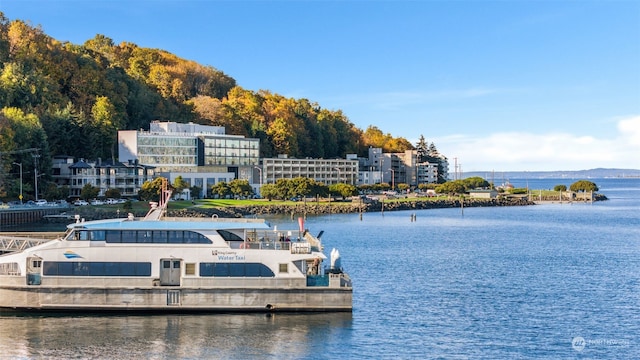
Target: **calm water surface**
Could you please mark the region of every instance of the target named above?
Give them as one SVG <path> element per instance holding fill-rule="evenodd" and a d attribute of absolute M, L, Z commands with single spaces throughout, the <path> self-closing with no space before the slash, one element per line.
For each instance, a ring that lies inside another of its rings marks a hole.
<path fill-rule="evenodd" d="M 391 212 L 356 215 L 336 215 L 308 218 L 306 227 L 315 233 L 325 230 L 323 239 L 327 253 L 334 246 L 340 250 L 343 265 L 354 281 L 354 313 L 298 315 L 294 314 L 114 316 L 29 316 L 0 313 L 0 358 L 262 358 L 285 359 L 319 358 L 324 359 L 363 358 L 413 359 L 420 358 L 637 358 L 640 354 L 640 179 L 595 179 L 600 189 L 611 200 L 592 204 L 561 204 L 500 208 L 476 208 Z M 529 180 L 530 188 L 553 188 L 561 180 Z M 288 219 L 273 219 L 280 228 L 295 228 L 296 224 Z M 416 214 L 416 222 L 411 222 L 411 214 Z"/>

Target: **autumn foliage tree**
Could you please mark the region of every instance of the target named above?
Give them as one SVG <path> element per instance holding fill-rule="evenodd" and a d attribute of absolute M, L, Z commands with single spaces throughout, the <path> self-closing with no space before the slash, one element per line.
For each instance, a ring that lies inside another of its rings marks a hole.
<path fill-rule="evenodd" d="M 0 109 L 17 109 L 8 111 L 27 120 L 38 139 L 42 165 L 51 164 L 51 156 L 61 154 L 94 160 L 98 158 L 116 159 L 117 130 L 148 129 L 150 121 L 194 122 L 205 125 L 223 126 L 228 134 L 260 139 L 260 157 L 273 157 L 281 153 L 294 157 L 343 158 L 348 154 L 366 155 L 369 147 L 380 147 L 386 152 L 400 152 L 414 148 L 406 139 L 386 134 L 374 126 L 363 131 L 355 126 L 341 110 L 329 110 L 310 100 L 290 98 L 264 90 L 253 91 L 239 87 L 232 77 L 211 66 L 184 59 L 161 49 L 144 48 L 129 42 L 116 43 L 107 36 L 99 34 L 79 45 L 59 41 L 45 34 L 42 29 L 20 20 L 11 21 L 0 11 Z M 4 143 L 15 149 L 24 149 L 33 146 L 33 141 L 15 134 L 3 127 L 0 131 L 0 146 Z M 41 181 L 46 182 L 51 179 L 46 173 Z"/>

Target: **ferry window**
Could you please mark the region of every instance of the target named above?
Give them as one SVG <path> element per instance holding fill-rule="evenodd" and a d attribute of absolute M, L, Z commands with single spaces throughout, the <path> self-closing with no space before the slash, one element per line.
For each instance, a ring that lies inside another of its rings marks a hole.
<path fill-rule="evenodd" d="M 196 232 L 189 231 L 185 231 L 184 234 L 184 243 L 211 243 L 207 238 L 200 234 Z"/>
<path fill-rule="evenodd" d="M 201 234 L 198 234 L 200 240 L 199 243 L 210 244 L 213 242 L 208 238 L 205 236 Z"/>
<path fill-rule="evenodd" d="M 91 241 L 105 241 L 105 231 L 91 231 L 90 233 L 90 237 Z"/>
<path fill-rule="evenodd" d="M 88 235 L 88 231 L 81 230 L 76 232 L 76 240 L 78 240 L 85 241 L 89 239 Z"/>
<path fill-rule="evenodd" d="M 197 233 L 196 233 L 189 231 L 185 231 L 183 235 L 183 242 L 186 243 L 197 243 Z"/>
<path fill-rule="evenodd" d="M 140 243 L 151 243 L 153 242 L 152 237 L 152 231 L 138 231 L 137 236 L 137 242 Z"/>
<path fill-rule="evenodd" d="M 282 264 L 279 264 L 279 272 L 282 273 L 288 273 L 288 264 L 286 263 Z"/>
<path fill-rule="evenodd" d="M 200 276 L 205 277 L 270 277 L 274 277 L 275 275 L 268 267 L 263 264 L 257 263 L 200 263 Z"/>
<path fill-rule="evenodd" d="M 134 263 L 124 262 L 119 264 L 120 266 L 121 275 L 131 274 L 136 275 Z"/>
<path fill-rule="evenodd" d="M 155 230 L 157 231 L 153 231 L 153 242 L 156 243 L 167 243 L 168 236 L 168 232 L 166 231 L 159 231 Z"/>
<path fill-rule="evenodd" d="M 195 263 L 186 263 L 185 266 L 185 275 L 195 275 Z"/>
<path fill-rule="evenodd" d="M 57 268 L 58 275 L 71 275 L 73 270 L 73 267 L 72 263 L 66 262 L 59 262 Z"/>
<path fill-rule="evenodd" d="M 121 236 L 120 238 L 121 232 L 117 230 L 107 230 L 105 236 L 106 242 L 109 243 L 120 243 L 121 241 Z"/>
<path fill-rule="evenodd" d="M 169 235 L 168 242 L 171 243 L 183 243 L 184 238 L 183 237 L 183 231 L 169 231 Z"/>
<path fill-rule="evenodd" d="M 15 263 L 6 263 L 0 264 L 0 275 L 20 275 L 20 273 L 18 263 L 13 262 Z"/>
<path fill-rule="evenodd" d="M 200 263 L 200 276 L 206 277 L 210 277 L 213 276 L 214 272 L 214 264 L 212 263 Z"/>
<path fill-rule="evenodd" d="M 229 231 L 225 230 L 218 230 L 219 235 L 226 241 L 244 241 L 241 237 Z"/>
<path fill-rule="evenodd" d="M 261 268 L 261 276 L 264 277 L 275 277 L 275 275 L 271 269 L 265 265 L 263 264 L 259 264 Z"/>
<path fill-rule="evenodd" d="M 229 271 L 229 265 L 227 264 L 214 264 L 214 269 L 213 276 L 227 277 L 230 276 Z"/>
<path fill-rule="evenodd" d="M 87 263 L 81 262 L 74 262 L 73 265 L 72 271 L 72 275 L 77 276 L 88 276 L 89 274 L 89 267 Z"/>
<path fill-rule="evenodd" d="M 169 269 L 171 266 L 171 262 L 169 260 L 165 260 L 164 262 L 163 260 L 163 268 L 165 269 Z"/>
<path fill-rule="evenodd" d="M 244 264 L 229 264 L 229 276 L 236 277 L 240 277 L 245 276 L 245 268 Z"/>
<path fill-rule="evenodd" d="M 91 263 L 91 265 L 89 271 L 89 275 L 92 276 L 104 276 L 106 275 L 105 268 L 105 263 L 103 262 L 94 262 L 96 263 Z"/>
<path fill-rule="evenodd" d="M 178 261 L 173 261 L 173 268 L 176 269 L 180 269 L 180 263 L 182 262 Z"/>
<path fill-rule="evenodd" d="M 262 264 L 247 264 L 245 268 L 245 276 L 250 277 L 257 277 L 261 276 L 261 268 L 262 267 L 258 266 Z"/>
<path fill-rule="evenodd" d="M 119 276 L 120 274 L 120 269 L 117 263 L 105 263 L 104 266 L 104 275 L 107 276 Z"/>
<path fill-rule="evenodd" d="M 145 263 L 134 263 L 135 265 L 135 275 L 138 276 L 151 276 L 151 263 L 147 262 Z"/>
<path fill-rule="evenodd" d="M 44 262 L 43 274 L 50 276 L 139 276 L 151 276 L 151 263 L 117 262 L 113 263 L 109 262 Z"/>
<path fill-rule="evenodd" d="M 32 263 L 32 267 L 35 268 L 40 268 L 42 263 L 42 261 L 40 260 L 34 260 Z"/>
<path fill-rule="evenodd" d="M 57 264 L 53 262 L 44 262 L 43 267 L 43 274 L 46 275 L 57 275 Z"/>
<path fill-rule="evenodd" d="M 122 231 L 122 243 L 135 243 L 136 241 L 136 231 L 124 230 L 126 231 Z"/>

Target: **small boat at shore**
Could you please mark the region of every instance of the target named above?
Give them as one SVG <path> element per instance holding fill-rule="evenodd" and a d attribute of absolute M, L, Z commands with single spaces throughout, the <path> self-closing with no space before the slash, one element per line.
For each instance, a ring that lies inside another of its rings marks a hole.
<path fill-rule="evenodd" d="M 21 251 L 0 255 L 0 308 L 23 310 L 84 311 L 218 312 L 257 312 L 352 311 L 352 279 L 341 269 L 339 252 L 333 248 L 329 260 L 324 254 L 320 236 L 313 236 L 303 225 L 303 220 L 299 219 L 299 230 L 281 230 L 271 228 L 266 221 L 255 219 L 191 218 L 165 218 L 166 200 L 153 204 L 145 218 L 132 217 L 91 221 L 78 221 L 69 225 L 65 236 Z M 327 259 L 331 265 L 324 266 Z"/>

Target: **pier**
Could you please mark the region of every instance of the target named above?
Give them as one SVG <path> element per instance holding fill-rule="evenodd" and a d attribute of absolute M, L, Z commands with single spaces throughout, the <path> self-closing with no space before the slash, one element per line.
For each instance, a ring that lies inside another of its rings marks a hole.
<path fill-rule="evenodd" d="M 68 207 L 50 206 L 19 206 L 13 207 L 0 208 L 0 229 L 10 226 L 39 222 L 48 217 L 60 215 L 61 212 L 69 209 Z"/>

